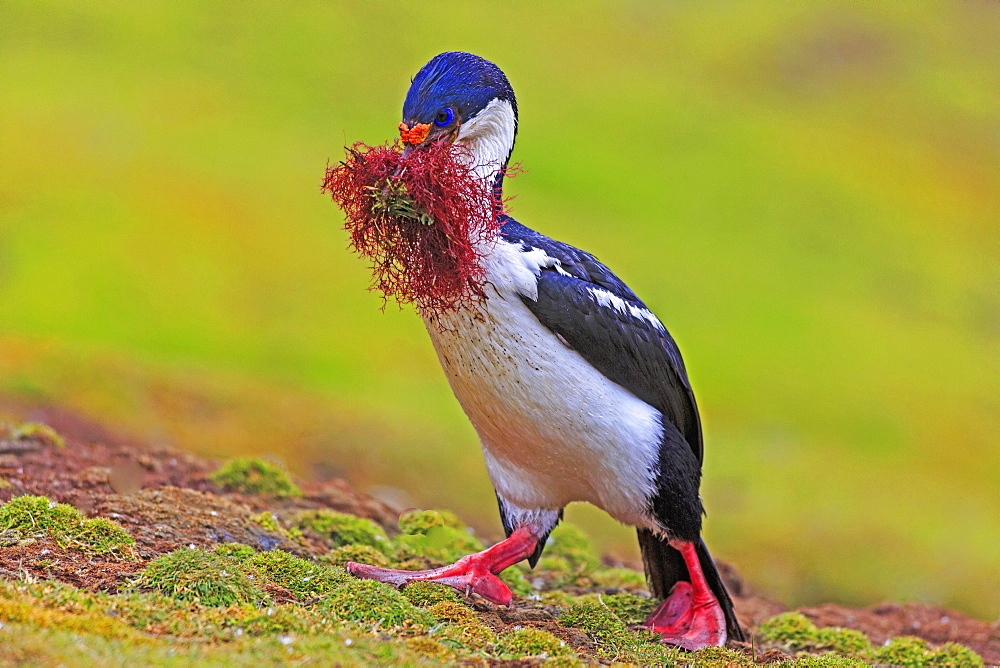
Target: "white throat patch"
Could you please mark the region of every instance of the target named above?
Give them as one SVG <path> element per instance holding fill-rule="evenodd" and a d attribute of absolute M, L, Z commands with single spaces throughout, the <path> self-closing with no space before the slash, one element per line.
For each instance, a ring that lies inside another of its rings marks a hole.
<path fill-rule="evenodd" d="M 507 161 L 513 148 L 516 128 L 516 118 L 512 105 L 507 101 L 498 98 L 493 100 L 477 115 L 463 124 L 460 128 L 456 143 L 467 146 L 473 153 L 476 164 L 476 172 L 484 180 L 489 180 Z"/>

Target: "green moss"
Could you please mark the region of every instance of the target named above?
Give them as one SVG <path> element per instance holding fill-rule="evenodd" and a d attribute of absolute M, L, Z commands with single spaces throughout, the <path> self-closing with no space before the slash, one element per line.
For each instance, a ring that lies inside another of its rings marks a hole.
<path fill-rule="evenodd" d="M 542 668 L 582 668 L 590 663 L 584 663 L 582 659 L 574 655 L 564 655 L 549 658 L 542 662 Z"/>
<path fill-rule="evenodd" d="M 456 515 L 450 511 L 436 510 L 418 510 L 414 509 L 403 513 L 398 520 L 399 529 L 404 534 L 412 535 L 417 534 L 425 534 L 434 527 L 448 527 L 456 529 L 465 529 L 466 527 Z"/>
<path fill-rule="evenodd" d="M 1 477 L 0 478 L 0 490 L 5 489 L 7 489 L 13 487 L 13 484 L 9 482 L 9 481 Z"/>
<path fill-rule="evenodd" d="M 351 579 L 320 601 L 319 605 L 327 609 L 343 620 L 356 622 L 385 629 L 404 626 L 426 630 L 434 621 L 433 615 L 425 610 L 418 609 L 397 590 L 388 585 L 370 580 L 357 580 Z"/>
<path fill-rule="evenodd" d="M 368 519 L 324 509 L 300 512 L 289 520 L 299 529 L 310 531 L 321 536 L 329 541 L 333 547 L 349 545 L 367 545 L 384 551 L 389 549 L 389 543 L 384 531 L 374 522 Z"/>
<path fill-rule="evenodd" d="M 407 646 L 410 650 L 423 657 L 431 659 L 437 664 L 452 664 L 457 658 L 456 652 L 441 642 L 426 636 L 420 636 L 407 640 Z"/>
<path fill-rule="evenodd" d="M 230 560 L 238 564 L 255 555 L 258 552 L 252 547 L 237 543 L 224 543 L 215 547 L 215 553 L 220 556 Z"/>
<path fill-rule="evenodd" d="M 676 660 L 679 650 L 671 646 L 665 645 L 657 634 L 647 631 L 631 631 L 621 619 L 603 601 L 601 596 L 598 600 L 578 600 L 565 608 L 559 620 L 561 624 L 585 630 L 597 647 L 598 653 L 601 658 L 643 665 L 669 665 Z"/>
<path fill-rule="evenodd" d="M 314 563 L 280 550 L 273 550 L 256 553 L 244 561 L 239 568 L 248 575 L 256 575 L 268 581 L 286 588 L 301 596 L 312 596 L 330 593 L 339 586 L 351 579 L 343 569 L 338 569 Z"/>
<path fill-rule="evenodd" d="M 280 465 L 257 458 L 230 460 L 208 478 L 224 490 L 249 494 L 281 497 L 302 496 L 300 488 L 292 481 L 288 472 Z"/>
<path fill-rule="evenodd" d="M 533 628 L 522 628 L 498 635 L 496 643 L 496 653 L 502 658 L 517 658 L 541 656 L 546 657 L 572 654 L 572 650 L 566 643 L 547 631 Z"/>
<path fill-rule="evenodd" d="M 782 668 L 786 667 L 803 668 L 864 668 L 870 664 L 861 659 L 830 654 L 821 654 L 819 655 L 804 655 L 789 661 L 784 661 L 777 665 Z"/>
<path fill-rule="evenodd" d="M 438 628 L 435 635 L 440 641 L 457 648 L 461 648 L 468 652 L 474 652 L 492 647 L 496 642 L 496 634 L 487 626 L 477 621 L 475 623 L 463 624 L 446 624 Z"/>
<path fill-rule="evenodd" d="M 611 595 L 603 595 L 601 598 L 606 606 L 612 610 L 627 626 L 636 626 L 644 623 L 656 608 L 659 602 L 649 597 L 642 597 L 627 593 L 620 593 Z"/>
<path fill-rule="evenodd" d="M 329 565 L 342 568 L 349 562 L 362 563 L 382 567 L 388 566 L 390 562 L 383 552 L 376 548 L 369 545 L 343 545 L 320 557 L 320 561 Z"/>
<path fill-rule="evenodd" d="M 433 604 L 429 607 L 428 611 L 437 618 L 446 621 L 452 622 L 458 624 L 480 624 L 479 617 L 475 611 L 458 601 L 442 601 Z"/>
<path fill-rule="evenodd" d="M 26 495 L 12 499 L 7 503 L 0 506 L 0 532 L 13 531 L 29 536 L 47 537 L 53 540 L 62 547 L 68 547 L 95 553 L 129 559 L 135 559 L 134 540 L 119 524 L 104 518 L 87 519 L 75 508 L 66 504 L 52 502 L 47 497 Z"/>
<path fill-rule="evenodd" d="M 0 618 L 4 624 L 19 623 L 38 628 L 55 628 L 105 638 L 141 640 L 141 635 L 121 621 L 97 612 L 74 611 L 68 612 L 52 609 L 39 604 L 37 600 L 31 597 L 26 597 L 18 600 L 0 598 Z"/>
<path fill-rule="evenodd" d="M 786 612 L 772 617 L 761 626 L 759 632 L 762 639 L 795 649 L 805 648 L 816 644 L 818 629 L 812 622 L 799 612 Z"/>
<path fill-rule="evenodd" d="M 739 651 L 720 647 L 710 647 L 692 652 L 688 652 L 674 649 L 672 654 L 667 660 L 667 665 L 675 664 L 681 666 L 688 666 L 700 668 L 739 668 L 757 666 L 752 657 Z"/>
<path fill-rule="evenodd" d="M 644 574 L 636 570 L 625 568 L 602 568 L 590 573 L 589 578 L 595 586 L 606 588 L 614 588 L 630 590 L 644 589 L 646 585 Z"/>
<path fill-rule="evenodd" d="M 33 441 L 45 445 L 49 445 L 61 448 L 65 448 L 65 440 L 54 429 L 47 425 L 39 423 L 26 423 L 16 428 L 11 432 L 11 436 L 14 440 L 21 441 Z"/>
<path fill-rule="evenodd" d="M 448 526 L 434 526 L 427 529 L 426 533 L 404 534 L 397 537 L 394 543 L 393 559 L 399 563 L 402 568 L 417 568 L 450 564 L 467 555 L 481 551 L 483 547 L 481 543 L 465 529 Z"/>
<path fill-rule="evenodd" d="M 932 653 L 926 665 L 933 666 L 952 666 L 964 668 L 978 668 L 984 666 L 984 662 L 980 655 L 967 647 L 952 642 L 948 642 L 938 648 L 938 650 Z"/>
<path fill-rule="evenodd" d="M 825 627 L 817 630 L 815 644 L 817 648 L 836 652 L 846 656 L 862 658 L 867 657 L 872 650 L 871 643 L 865 634 L 855 630 L 837 627 Z"/>
<path fill-rule="evenodd" d="M 609 607 L 598 601 L 584 601 L 570 605 L 564 609 L 559 619 L 560 623 L 565 626 L 579 628 L 585 631 L 595 643 L 603 656 L 612 657 L 616 655 L 630 642 L 628 630 L 625 624 Z"/>
<path fill-rule="evenodd" d="M 902 666 L 924 666 L 929 658 L 930 650 L 929 645 L 925 640 L 911 636 L 899 636 L 891 639 L 885 644 L 875 650 L 873 657 L 876 662 Z"/>
<path fill-rule="evenodd" d="M 458 603 L 460 600 L 456 592 L 451 588 L 445 585 L 439 583 L 427 581 L 416 581 L 409 584 L 402 589 L 402 593 L 410 602 L 419 607 L 425 608 L 441 602 L 450 601 Z"/>
<path fill-rule="evenodd" d="M 578 528 L 572 524 L 562 523 L 553 530 L 546 543 L 545 555 L 552 558 L 560 558 L 566 561 L 575 572 L 589 572 L 599 567 L 599 560 L 590 539 Z"/>
<path fill-rule="evenodd" d="M 256 611 L 254 615 L 239 621 L 237 628 L 252 636 L 287 634 L 309 634 L 323 631 L 332 630 L 333 625 L 326 623 L 310 610 L 298 605 L 279 605 Z"/>
<path fill-rule="evenodd" d="M 138 590 L 156 591 L 180 601 L 194 601 L 206 606 L 228 606 L 241 603 L 259 603 L 265 599 L 264 593 L 231 561 L 213 552 L 199 549 L 182 548 L 153 560 L 139 575 L 132 588 Z"/>
<path fill-rule="evenodd" d="M 435 510 L 411 510 L 400 516 L 399 525 L 401 533 L 394 542 L 391 555 L 401 568 L 414 569 L 449 564 L 469 554 L 481 551 L 484 546 L 471 534 L 469 529 L 451 512 Z"/>

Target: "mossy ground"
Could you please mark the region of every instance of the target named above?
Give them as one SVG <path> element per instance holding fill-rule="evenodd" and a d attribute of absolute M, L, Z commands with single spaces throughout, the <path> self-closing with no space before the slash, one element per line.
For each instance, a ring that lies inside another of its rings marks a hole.
<path fill-rule="evenodd" d="M 0 497 L 0 531 L 13 540 L 0 543 L 0 665 L 243 665 L 265 663 L 369 665 L 419 665 L 462 664 L 573 666 L 607 663 L 622 665 L 747 666 L 764 659 L 781 665 L 852 666 L 874 661 L 917 666 L 982 666 L 972 650 L 954 644 L 932 645 L 922 638 L 901 637 L 875 645 L 859 631 L 832 627 L 820 628 L 800 613 L 782 613 L 754 629 L 754 644 L 688 653 L 663 645 L 655 635 L 636 629 L 656 604 L 644 591 L 641 573 L 602 564 L 586 535 L 569 524 L 554 531 L 537 570 L 520 566 L 502 574 L 518 596 L 511 610 L 465 598 L 436 583 L 415 583 L 401 590 L 348 576 L 342 565 L 350 559 L 398 567 L 438 566 L 484 546 L 454 514 L 444 511 L 410 511 L 387 527 L 349 511 L 373 513 L 370 502 L 345 507 L 343 494 L 325 506 L 313 494 L 295 495 L 293 481 L 246 486 L 224 485 L 219 481 L 247 464 L 220 468 L 227 476 L 209 476 L 194 465 L 188 483 L 203 491 L 163 489 L 159 496 L 142 491 L 142 503 L 113 493 L 92 492 L 93 507 L 117 519 L 89 517 L 74 507 L 35 493 Z M 66 466 L 76 448 L 62 448 L 53 430 L 34 429 L 39 448 L 49 448 L 52 465 Z M 240 532 L 255 545 L 232 542 L 228 527 L 256 526 L 264 533 Z M 214 496 L 207 483 L 229 488 L 226 504 L 203 504 Z M 206 519 L 241 512 L 243 525 L 225 517 L 205 534 Z M 120 562 L 122 571 L 97 576 Z M 17 489 L 30 489 L 22 472 Z M 159 516 L 148 509 L 157 503 L 164 506 Z"/>

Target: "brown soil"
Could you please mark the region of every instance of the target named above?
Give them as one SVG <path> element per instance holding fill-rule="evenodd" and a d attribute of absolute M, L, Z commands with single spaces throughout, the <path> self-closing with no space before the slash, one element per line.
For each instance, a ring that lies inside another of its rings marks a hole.
<path fill-rule="evenodd" d="M 329 508 L 370 518 L 393 530 L 399 513 L 386 505 L 354 490 L 342 480 L 304 484 L 304 497 L 282 500 L 227 493 L 213 486 L 207 477 L 217 464 L 174 450 L 148 447 L 134 439 L 58 408 L 28 408 L 0 400 L 0 408 L 28 420 L 47 423 L 67 440 L 64 449 L 41 440 L 13 442 L 0 438 L 0 480 L 10 484 L 0 487 L 0 503 L 22 494 L 37 494 L 76 506 L 88 515 L 108 517 L 122 524 L 136 539 L 140 562 L 104 561 L 43 541 L 0 547 L 0 577 L 18 579 L 26 577 L 53 578 L 87 589 L 115 592 L 149 559 L 184 545 L 206 546 L 223 542 L 238 542 L 266 549 L 282 548 L 305 556 L 325 553 L 325 545 L 308 540 L 292 542 L 247 518 L 268 509 L 280 516 L 304 509 Z M 913 635 L 937 644 L 953 640 L 977 651 L 988 665 L 1000 665 L 1000 624 L 990 624 L 947 609 L 916 603 L 879 605 L 860 610 L 829 604 L 800 610 L 819 626 L 843 626 L 865 632 L 875 644 L 897 635 Z M 524 600 L 505 610 L 483 602 L 477 603 L 486 623 L 498 630 L 515 626 L 532 626 L 550 631 L 584 653 L 593 652 L 585 633 L 558 625 L 554 609 Z M 740 619 L 751 632 L 765 620 L 785 609 L 782 605 L 751 594 L 730 565 L 721 566 L 732 591 Z M 775 649 L 762 652 L 757 648 L 756 659 L 764 663 L 785 657 Z"/>

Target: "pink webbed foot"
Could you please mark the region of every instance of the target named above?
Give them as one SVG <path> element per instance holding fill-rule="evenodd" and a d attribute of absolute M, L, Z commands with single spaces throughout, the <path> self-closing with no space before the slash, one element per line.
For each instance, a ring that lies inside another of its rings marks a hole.
<path fill-rule="evenodd" d="M 661 635 L 663 641 L 690 650 L 725 645 L 727 639 L 725 614 L 705 580 L 693 543 L 679 543 L 675 546 L 683 555 L 691 577 L 691 582 L 680 581 L 675 584 L 667 598 L 648 619 L 644 627 Z"/>
<path fill-rule="evenodd" d="M 359 578 L 376 580 L 401 587 L 412 581 L 432 581 L 447 585 L 465 594 L 475 593 L 496 604 L 510 606 L 512 599 L 512 591 L 496 576 L 504 569 L 528 557 L 534 551 L 538 540 L 528 528 L 518 528 L 505 540 L 482 552 L 463 557 L 453 564 L 439 568 L 420 571 L 409 571 L 385 568 L 351 562 L 346 565 L 348 572 Z"/>
<path fill-rule="evenodd" d="M 650 617 L 644 627 L 661 635 L 664 642 L 680 646 L 685 649 L 692 650 L 725 645 L 726 639 L 726 621 L 722 610 L 713 596 L 707 600 L 697 601 L 690 582 L 678 582 L 671 591 L 670 595 Z"/>

